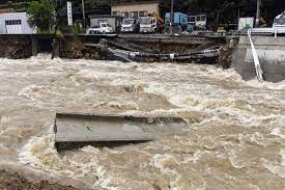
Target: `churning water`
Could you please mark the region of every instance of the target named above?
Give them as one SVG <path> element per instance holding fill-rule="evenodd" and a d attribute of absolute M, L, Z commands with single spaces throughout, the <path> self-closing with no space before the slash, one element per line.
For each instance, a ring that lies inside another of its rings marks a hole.
<path fill-rule="evenodd" d="M 44 55 L 24 60 L 0 59 L 0 162 L 27 166 L 31 169 L 45 171 L 47 176 L 55 176 L 69 178 L 85 183 L 89 188 L 120 189 L 170 189 L 174 190 L 203 189 L 217 190 L 228 189 L 285 189 L 285 82 L 277 83 L 259 83 L 255 80 L 246 82 L 241 79 L 239 75 L 232 70 L 221 70 L 215 66 L 207 65 L 159 63 L 152 64 L 126 63 L 106 61 L 68 60 L 61 59 L 51 60 Z M 141 144 L 102 148 L 87 146 L 80 149 L 57 152 L 54 146 L 54 138 L 52 127 L 55 112 L 68 112 L 131 114 L 165 114 L 178 115 L 188 121 L 189 129 L 181 135 L 169 135 L 157 141 Z"/>

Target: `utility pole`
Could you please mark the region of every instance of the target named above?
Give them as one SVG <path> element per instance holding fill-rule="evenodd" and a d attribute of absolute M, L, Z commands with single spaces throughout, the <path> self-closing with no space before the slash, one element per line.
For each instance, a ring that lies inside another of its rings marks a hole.
<path fill-rule="evenodd" d="M 58 32 L 58 28 L 60 17 L 59 13 L 60 5 L 60 1 L 58 0 L 53 0 L 52 2 L 54 5 L 55 9 L 54 13 L 55 11 L 54 23 L 55 21 L 54 26 L 54 35 L 52 45 L 52 59 L 59 56 L 60 54 L 60 41 L 59 37 L 57 33 Z"/>
<path fill-rule="evenodd" d="M 257 4 L 256 17 L 255 26 L 258 27 L 259 25 L 260 12 L 261 0 L 257 0 Z"/>
<path fill-rule="evenodd" d="M 85 29 L 86 28 L 86 24 L 85 11 L 85 5 L 84 0 L 82 0 L 82 7 L 83 21 L 83 28 Z"/>
<path fill-rule="evenodd" d="M 170 19 L 170 28 L 171 36 L 173 33 L 173 24 L 174 10 L 173 12 L 174 6 L 174 0 L 171 0 L 171 4 Z"/>

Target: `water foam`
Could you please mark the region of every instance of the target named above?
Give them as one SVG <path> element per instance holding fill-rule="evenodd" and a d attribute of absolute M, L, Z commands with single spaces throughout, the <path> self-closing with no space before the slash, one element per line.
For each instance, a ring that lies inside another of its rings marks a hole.
<path fill-rule="evenodd" d="M 57 170 L 61 170 L 62 168 L 61 162 L 56 150 L 54 147 L 54 143 L 55 137 L 53 134 L 48 134 L 50 135 L 46 135 L 39 137 L 32 137 L 28 142 L 22 149 L 19 155 L 19 159 L 20 163 L 25 164 L 29 164 L 35 167 L 42 167 L 50 171 Z"/>

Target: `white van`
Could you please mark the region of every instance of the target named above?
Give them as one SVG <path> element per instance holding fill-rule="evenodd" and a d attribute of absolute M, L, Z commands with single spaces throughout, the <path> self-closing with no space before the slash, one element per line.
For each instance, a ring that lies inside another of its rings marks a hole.
<path fill-rule="evenodd" d="M 124 18 L 122 21 L 121 28 L 121 32 L 134 32 L 134 29 L 133 24 L 135 19 L 129 18 Z"/>
<path fill-rule="evenodd" d="M 109 24 L 105 23 L 101 23 L 98 25 L 90 27 L 87 31 L 87 34 L 93 34 L 98 33 L 102 34 L 109 33 L 113 33 L 113 29 L 112 28 Z"/>

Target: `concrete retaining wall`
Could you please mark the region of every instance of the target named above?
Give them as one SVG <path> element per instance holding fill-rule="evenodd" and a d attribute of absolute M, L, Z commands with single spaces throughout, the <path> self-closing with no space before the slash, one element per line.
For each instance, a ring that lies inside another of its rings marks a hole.
<path fill-rule="evenodd" d="M 256 49 L 260 61 L 261 67 L 264 73 L 264 77 L 266 81 L 277 82 L 285 80 L 285 37 L 279 37 L 275 38 L 272 36 L 253 36 L 252 39 Z M 252 79 L 256 77 L 256 75 L 253 58 L 250 42 L 247 36 L 240 36 L 239 43 L 233 55 L 232 65 L 235 69 L 243 78 L 243 79 L 248 80 Z"/>

